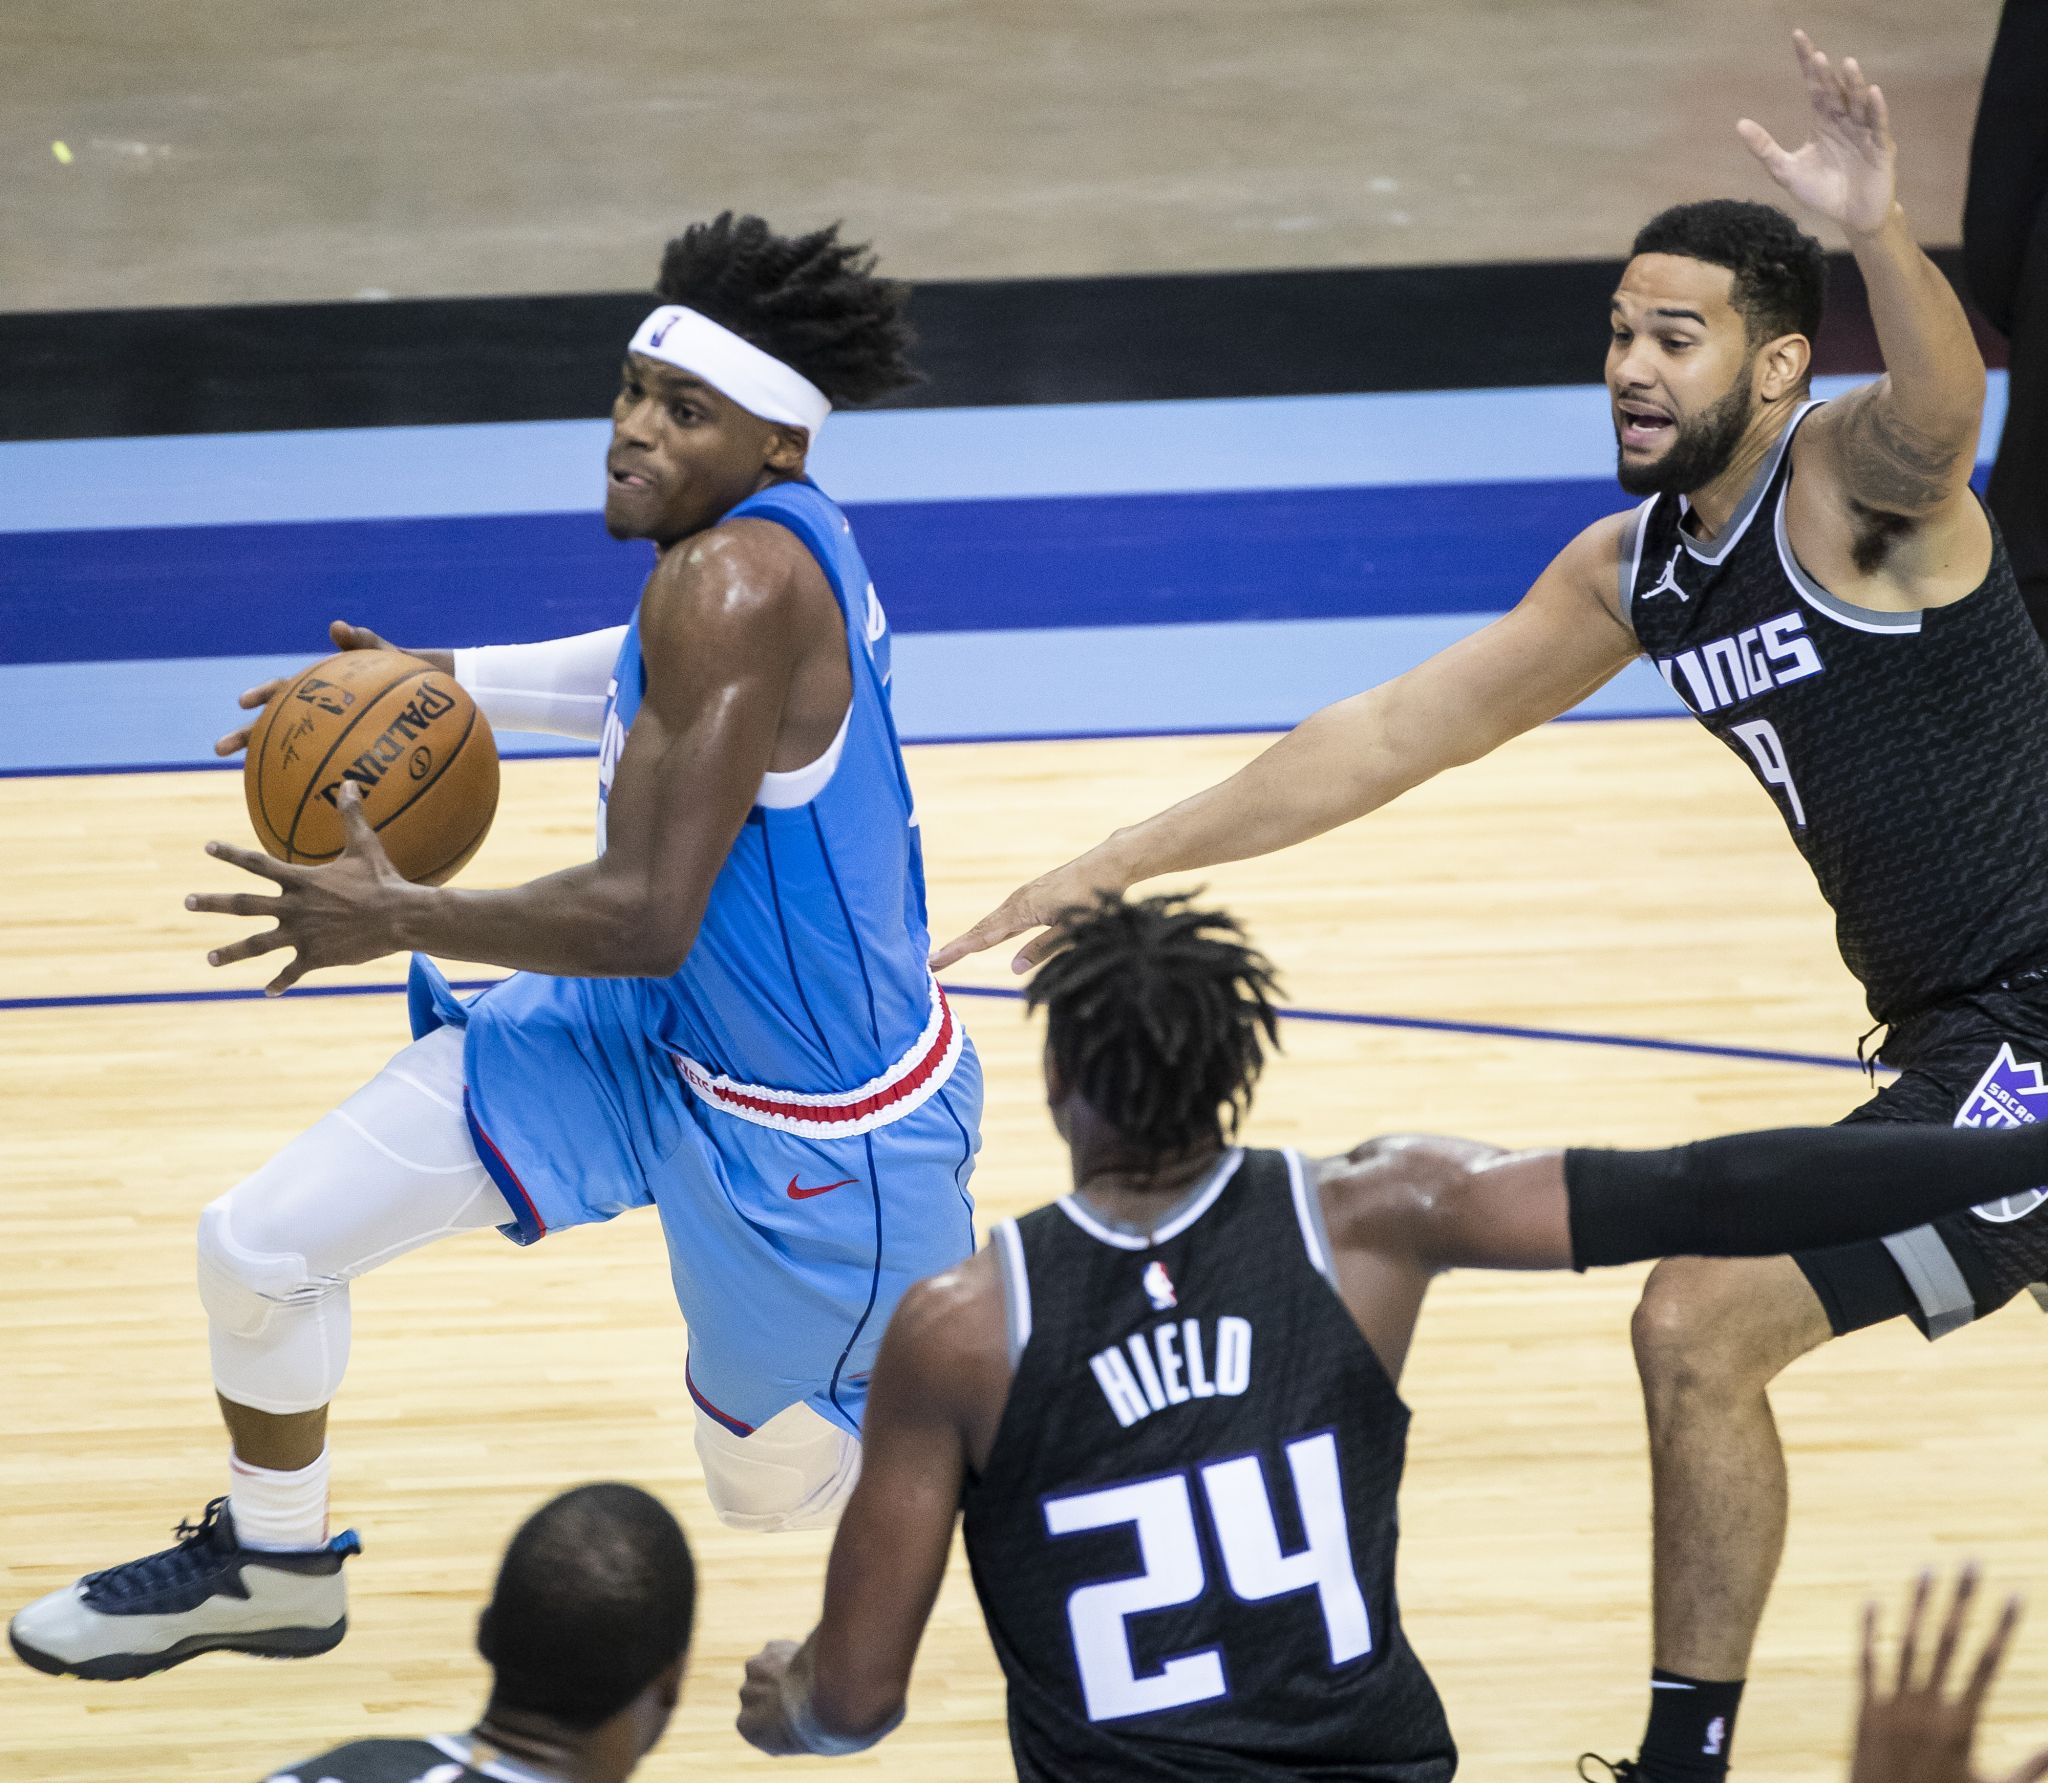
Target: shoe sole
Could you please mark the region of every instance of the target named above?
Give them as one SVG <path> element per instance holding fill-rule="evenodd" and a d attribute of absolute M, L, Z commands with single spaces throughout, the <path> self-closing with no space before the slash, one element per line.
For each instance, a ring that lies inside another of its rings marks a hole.
<path fill-rule="evenodd" d="M 197 1635 L 152 1654 L 112 1654 L 89 1660 L 69 1662 L 24 1643 L 10 1627 L 9 1644 L 24 1664 L 47 1675 L 72 1676 L 91 1681 L 113 1681 L 137 1678 L 164 1671 L 208 1652 L 220 1651 L 274 1659 L 310 1658 L 338 1647 L 347 1630 L 347 1617 L 328 1627 L 256 1631 L 234 1637 Z"/>

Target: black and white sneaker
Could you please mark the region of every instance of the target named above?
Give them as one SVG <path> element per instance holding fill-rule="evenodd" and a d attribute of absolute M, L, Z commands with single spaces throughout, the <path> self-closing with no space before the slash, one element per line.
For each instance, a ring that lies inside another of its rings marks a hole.
<path fill-rule="evenodd" d="M 25 1607 L 9 1623 L 9 1643 L 26 1664 L 45 1673 L 101 1680 L 136 1678 L 170 1668 L 205 1652 L 219 1650 L 280 1658 L 312 1656 L 335 1648 L 346 1632 L 346 1587 L 340 1572 L 345 1559 L 361 1550 L 355 1531 L 345 1531 L 318 1549 L 278 1552 L 240 1547 L 225 1497 L 209 1502 L 199 1524 L 179 1524 L 175 1547 L 86 1577 Z"/>

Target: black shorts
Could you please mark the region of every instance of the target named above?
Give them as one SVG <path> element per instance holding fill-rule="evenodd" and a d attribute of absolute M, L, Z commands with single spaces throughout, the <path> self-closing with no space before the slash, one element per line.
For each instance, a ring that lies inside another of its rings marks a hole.
<path fill-rule="evenodd" d="M 1906 1314 L 1929 1338 L 1938 1338 L 2002 1306 L 2030 1285 L 2048 1282 L 2048 1187 L 2030 1194 L 1950 1216 L 1891 1238 L 1799 1254 L 1794 1258 L 1815 1290 L 1837 1335 Z M 1902 1073 L 1845 1120 L 2007 1126 L 2048 1119 L 2048 985 L 2030 984 L 2025 989 L 1984 991 L 1913 1017 L 1893 1030 L 1878 1057 Z"/>

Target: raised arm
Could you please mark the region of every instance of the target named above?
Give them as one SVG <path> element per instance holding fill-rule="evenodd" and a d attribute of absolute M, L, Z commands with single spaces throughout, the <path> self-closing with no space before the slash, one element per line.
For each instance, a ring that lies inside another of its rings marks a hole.
<path fill-rule="evenodd" d="M 1020 888 L 989 916 L 935 953 L 936 969 L 1052 921 L 1061 911 L 1148 878 L 1274 852 L 1366 815 L 1443 770 L 1477 759 L 1516 735 L 1562 713 L 1625 667 L 1637 651 L 1633 636 L 1620 617 L 1617 574 L 1625 517 L 1616 514 L 1586 529 L 1553 560 L 1515 609 L 1391 681 L 1317 711 L 1234 775 L 1158 815 L 1116 833 L 1086 854 Z M 1021 973 L 1053 945 L 1048 934 L 1024 946 L 1012 964 Z"/>
<path fill-rule="evenodd" d="M 986 1250 L 965 1265 L 912 1286 L 893 1315 L 872 1375 L 863 1435 L 862 1475 L 834 1536 L 821 1621 L 803 1644 L 772 1642 L 747 1665 L 738 1726 L 741 1735 L 765 1753 L 839 1755 L 870 1747 L 900 1723 L 914 1657 L 941 1583 L 975 1436 L 998 1418 L 1009 1375 L 998 1282 Z"/>
<path fill-rule="evenodd" d="M 1824 471 L 1850 502 L 1870 513 L 1926 523 L 1953 516 L 1974 521 L 1974 505 L 1967 494 L 1984 403 L 1985 371 L 1963 308 L 1947 280 L 1918 246 L 1896 195 L 1895 150 L 1882 91 L 1867 81 L 1854 57 L 1835 64 L 1801 32 L 1794 39 L 1810 102 L 1812 137 L 1795 152 L 1780 147 L 1762 126 L 1746 118 L 1737 125 L 1746 143 L 1779 184 L 1803 206 L 1843 228 L 1864 280 L 1887 375 L 1824 411 L 1807 431 L 1820 462 L 1808 468 Z"/>
<path fill-rule="evenodd" d="M 594 861 L 513 888 L 482 890 L 412 885 L 395 875 L 347 786 L 339 802 L 350 840 L 338 861 L 322 867 L 291 867 L 245 849 L 212 843 L 209 852 L 277 883 L 276 896 L 206 895 L 187 899 L 187 908 L 276 919 L 276 928 L 208 955 L 215 965 L 290 946 L 296 956 L 269 988 L 275 993 L 319 967 L 361 962 L 404 949 L 562 976 L 653 977 L 676 971 L 693 943 L 711 888 L 769 767 L 796 665 L 829 620 L 833 647 L 844 651 L 835 604 L 808 553 L 782 528 L 743 520 L 664 556 L 643 598 L 640 624 L 649 685 L 618 764 L 609 798 L 606 852 Z"/>

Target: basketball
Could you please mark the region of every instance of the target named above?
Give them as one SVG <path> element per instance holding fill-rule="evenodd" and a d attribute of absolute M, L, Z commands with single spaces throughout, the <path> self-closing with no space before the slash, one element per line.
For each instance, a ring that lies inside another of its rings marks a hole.
<path fill-rule="evenodd" d="M 315 865 L 335 859 L 345 844 L 337 799 L 346 781 L 360 786 L 365 814 L 399 873 L 416 883 L 443 884 L 471 859 L 490 828 L 499 796 L 499 762 L 489 723 L 450 673 L 396 650 L 359 650 L 337 654 L 306 669 L 270 699 L 251 735 L 243 769 L 249 817 L 263 849 L 281 861 Z"/>

